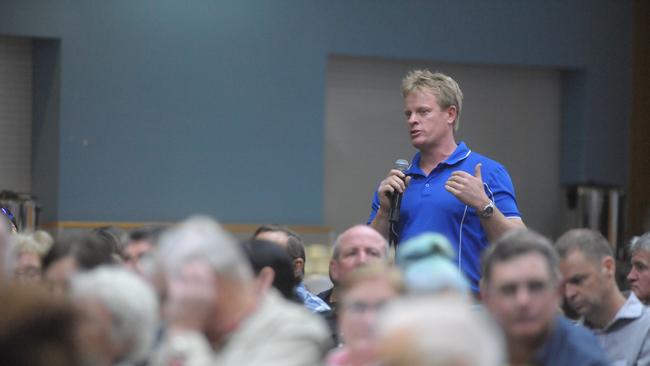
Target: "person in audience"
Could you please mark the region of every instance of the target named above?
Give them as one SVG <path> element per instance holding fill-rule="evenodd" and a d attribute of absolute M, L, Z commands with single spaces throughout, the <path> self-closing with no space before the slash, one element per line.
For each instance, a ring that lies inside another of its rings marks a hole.
<path fill-rule="evenodd" d="M 453 261 L 456 255 L 447 238 L 440 234 L 428 232 L 419 235 L 401 244 L 401 247 L 396 256 L 396 263 L 403 272 L 407 289 L 410 294 L 441 294 L 455 296 L 470 300 L 471 296 L 471 289 L 469 283 Z"/>
<path fill-rule="evenodd" d="M 91 234 L 97 236 L 100 240 L 104 240 L 112 249 L 113 254 L 114 258 L 117 262 L 123 262 L 125 257 L 125 251 L 126 245 L 129 239 L 129 235 L 125 230 L 115 226 L 104 226 L 102 227 L 96 228 L 91 231 Z"/>
<path fill-rule="evenodd" d="M 468 302 L 459 297 L 417 296 L 397 300 L 389 305 L 386 310 L 380 314 L 377 327 L 376 346 L 378 350 L 378 359 L 381 365 L 404 366 L 497 366 L 505 365 L 503 340 L 499 331 L 487 318 L 484 313 L 478 312 L 471 308 Z"/>
<path fill-rule="evenodd" d="M 157 255 L 165 270 L 168 286 L 168 297 L 165 310 L 168 327 L 165 341 L 156 359 L 156 364 L 215 365 L 225 366 L 236 365 L 316 365 L 322 363 L 326 351 L 330 346 L 326 327 L 321 318 L 312 314 L 302 306 L 288 302 L 272 287 L 260 292 L 256 287 L 252 271 L 238 243 L 213 220 L 205 217 L 194 217 L 167 231 L 162 237 Z"/>
<path fill-rule="evenodd" d="M 586 229 L 574 229 L 567 232 L 558 239 L 556 246 L 561 259 L 560 266 L 564 280 L 564 293 L 569 304 L 581 317 L 580 322 L 594 331 L 613 364 L 640 365 L 650 365 L 650 312 L 639 300 L 633 292 L 626 299 L 619 289 L 615 279 L 616 265 L 609 243 L 602 234 L 594 230 Z"/>
<path fill-rule="evenodd" d="M 548 239 L 527 229 L 517 229 L 508 232 L 486 249 L 482 261 L 481 297 L 486 307 L 503 330 L 506 342 L 508 363 L 512 366 L 532 364 L 546 366 L 609 365 L 607 358 L 594 335 L 585 328 L 571 324 L 568 320 L 558 314 L 558 308 L 561 295 L 561 284 L 558 266 L 558 255 Z"/>
<path fill-rule="evenodd" d="M 359 268 L 351 273 L 342 280 L 340 288 L 339 329 L 343 345 L 331 352 L 327 360 L 327 365 L 371 365 L 376 358 L 376 352 L 374 334 L 377 317 L 381 309 L 394 299 L 404 293 L 404 287 L 400 273 L 396 268 L 390 267 L 382 263 L 377 263 Z"/>
<path fill-rule="evenodd" d="M 371 263 L 380 262 L 387 263 L 389 259 L 389 250 L 388 243 L 384 237 L 371 227 L 366 225 L 357 225 L 348 229 L 338 236 L 333 245 L 332 254 L 329 266 L 329 274 L 333 287 L 318 294 L 318 296 L 329 305 L 332 311 L 326 315 L 326 320 L 329 326 L 335 343 L 338 343 L 338 325 L 337 316 L 338 312 L 337 305 L 339 296 L 338 292 L 339 288 L 338 284 L 344 279 L 347 274 L 364 265 Z"/>
<path fill-rule="evenodd" d="M 650 232 L 634 239 L 630 244 L 631 262 L 631 270 L 627 277 L 628 280 L 631 286 L 631 289 L 641 302 L 642 302 L 646 305 L 650 305 Z"/>
<path fill-rule="evenodd" d="M 309 310 L 315 313 L 325 313 L 331 310 L 328 304 L 317 296 L 308 291 L 303 283 L 305 272 L 306 259 L 304 241 L 298 234 L 283 226 L 267 225 L 263 225 L 256 230 L 253 236 L 254 239 L 267 240 L 275 243 L 284 248 L 291 259 L 297 284 L 294 291 L 296 295 Z"/>
<path fill-rule="evenodd" d="M 92 234 L 86 234 L 84 235 L 63 240 L 56 241 L 43 259 L 43 271 L 45 280 L 55 292 L 66 292 L 69 286 L 69 282 L 72 276 L 79 271 L 84 270 L 89 270 L 104 264 L 116 264 L 114 248 L 105 241 Z"/>
<path fill-rule="evenodd" d="M 143 258 L 149 256 L 156 247 L 158 242 L 158 239 L 164 228 L 160 226 L 148 226 L 135 229 L 129 233 L 129 237 L 123 252 L 125 266 L 139 274 L 143 274 L 142 261 Z"/>
<path fill-rule="evenodd" d="M 275 243 L 263 240 L 252 239 L 244 242 L 242 245 L 245 253 L 253 270 L 256 279 L 258 292 L 266 292 L 271 285 L 282 294 L 285 299 L 298 302 L 297 298 L 294 291 L 296 284 L 292 263 L 285 250 Z"/>
<path fill-rule="evenodd" d="M 77 330 L 78 347 L 85 365 L 107 366 L 119 364 L 130 365 L 142 365 L 148 360 L 156 333 L 158 322 L 158 303 L 153 289 L 141 278 L 127 269 L 116 266 L 102 266 L 92 270 L 76 274 L 71 281 L 70 295 L 78 307 L 81 315 Z"/>
<path fill-rule="evenodd" d="M 41 280 L 42 276 L 42 260 L 53 244 L 53 239 L 46 231 L 38 231 L 33 233 L 20 233 L 15 236 L 12 251 L 15 258 L 14 278 L 20 281 L 28 281 L 32 282 Z"/>

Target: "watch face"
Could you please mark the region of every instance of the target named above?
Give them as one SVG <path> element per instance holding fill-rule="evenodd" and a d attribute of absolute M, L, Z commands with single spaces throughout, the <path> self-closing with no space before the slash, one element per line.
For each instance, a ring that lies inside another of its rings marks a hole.
<path fill-rule="evenodd" d="M 482 217 L 489 217 L 493 214 L 494 208 L 493 204 L 491 203 L 484 208 L 481 214 Z"/>

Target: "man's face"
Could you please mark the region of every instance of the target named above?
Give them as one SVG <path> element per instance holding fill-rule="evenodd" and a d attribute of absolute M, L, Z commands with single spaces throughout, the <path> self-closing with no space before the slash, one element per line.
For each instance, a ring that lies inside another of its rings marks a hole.
<path fill-rule="evenodd" d="M 346 292 L 341 302 L 342 306 L 340 311 L 339 322 L 341 333 L 345 340 L 346 344 L 352 347 L 356 347 L 370 344 L 379 311 L 388 301 L 397 297 L 398 293 L 386 278 L 379 277 L 366 280 L 359 283 Z"/>
<path fill-rule="evenodd" d="M 483 284 L 482 289 L 483 300 L 486 306 L 501 326 L 508 339 L 527 340 L 535 340 L 546 335 L 553 321 L 559 300 L 559 293 L 556 282 L 551 275 L 545 258 L 540 254 L 532 252 L 518 256 L 506 261 L 495 263 L 491 270 L 491 280 Z"/>
<path fill-rule="evenodd" d="M 27 281 L 39 281 L 41 278 L 41 259 L 39 255 L 35 253 L 29 252 L 23 252 L 18 254 L 16 262 L 15 275 L 16 279 Z"/>
<path fill-rule="evenodd" d="M 125 263 L 128 268 L 136 272 L 141 274 L 142 272 L 139 264 L 142 257 L 153 250 L 153 245 L 149 242 L 145 240 L 141 240 L 139 241 L 129 242 L 124 251 L 126 259 Z"/>
<path fill-rule="evenodd" d="M 587 258 L 581 250 L 572 250 L 568 254 L 560 263 L 560 269 L 562 273 L 564 284 L 564 294 L 570 306 L 580 315 L 590 319 L 592 315 L 602 307 L 604 295 L 604 290 L 607 279 L 604 275 L 604 268 L 600 265 L 595 263 Z"/>
<path fill-rule="evenodd" d="M 404 111 L 406 118 L 412 145 L 418 149 L 422 150 L 435 147 L 441 143 L 447 138 L 453 135 L 453 123 L 456 116 L 456 108 L 454 107 L 443 109 L 439 106 L 437 97 L 427 90 L 417 90 L 408 94 L 405 98 L 405 106 Z"/>
<path fill-rule="evenodd" d="M 627 278 L 631 285 L 631 289 L 641 301 L 647 304 L 650 302 L 650 251 L 644 250 L 637 250 L 632 255 L 631 263 L 633 267 L 627 277 Z"/>
<path fill-rule="evenodd" d="M 338 257 L 333 259 L 330 263 L 330 273 L 333 280 L 338 281 L 355 269 L 363 265 L 374 262 L 385 261 L 387 257 L 386 246 L 385 241 L 382 236 L 373 229 L 365 226 L 356 226 L 343 233 L 339 240 L 340 249 Z"/>

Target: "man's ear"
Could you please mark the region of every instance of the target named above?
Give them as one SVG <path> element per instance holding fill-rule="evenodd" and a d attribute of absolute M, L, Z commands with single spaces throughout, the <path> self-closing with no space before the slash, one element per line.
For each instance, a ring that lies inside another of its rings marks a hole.
<path fill-rule="evenodd" d="M 453 125 L 455 122 L 457 118 L 458 110 L 456 106 L 453 105 L 447 108 L 448 118 L 448 123 Z"/>
<path fill-rule="evenodd" d="M 613 277 L 615 276 L 616 268 L 616 264 L 614 258 L 610 256 L 605 256 L 601 261 L 601 262 L 603 273 Z"/>
<path fill-rule="evenodd" d="M 337 282 L 339 278 L 339 273 L 338 262 L 334 260 L 331 260 L 329 266 L 329 272 L 330 278 L 334 284 Z"/>
<path fill-rule="evenodd" d="M 293 260 L 293 262 L 294 276 L 297 278 L 301 278 L 304 273 L 304 267 L 305 261 L 301 258 L 297 258 Z"/>

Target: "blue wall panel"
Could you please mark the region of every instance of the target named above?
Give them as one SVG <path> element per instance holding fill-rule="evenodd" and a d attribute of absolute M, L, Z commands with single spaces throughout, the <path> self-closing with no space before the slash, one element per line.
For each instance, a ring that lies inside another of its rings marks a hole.
<path fill-rule="evenodd" d="M 333 54 L 450 62 L 537 66 L 566 70 L 562 181 L 624 184 L 627 132 L 630 104 L 631 7 L 629 1 L 554 1 L 532 0 L 465 1 L 369 0 L 360 1 L 178 0 L 3 0 L 0 4 L 0 34 L 60 39 L 61 77 L 58 153 L 35 158 L 48 159 L 59 169 L 56 213 L 47 216 L 58 220 L 176 220 L 196 211 L 211 214 L 226 222 L 285 222 L 299 224 L 322 224 L 324 98 L 327 56 Z"/>

